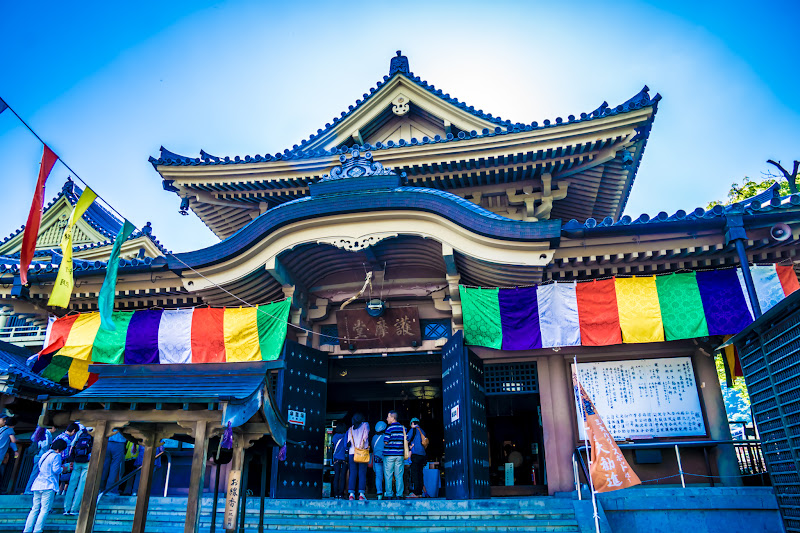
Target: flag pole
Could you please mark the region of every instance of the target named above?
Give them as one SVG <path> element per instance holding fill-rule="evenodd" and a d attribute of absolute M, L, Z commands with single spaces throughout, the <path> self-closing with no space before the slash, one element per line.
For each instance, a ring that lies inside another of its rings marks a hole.
<path fill-rule="evenodd" d="M 599 516 L 594 486 L 591 474 L 591 459 L 588 442 L 588 438 L 586 428 L 586 420 L 583 401 L 579 388 L 575 386 L 575 392 L 576 396 L 579 419 L 583 425 L 584 435 L 583 439 L 587 458 L 588 470 L 588 479 L 590 487 L 590 491 L 593 508 L 593 514 L 596 533 L 600 533 Z M 577 356 L 573 355 L 574 365 L 574 370 L 577 383 L 580 388 L 580 376 L 577 364 Z"/>

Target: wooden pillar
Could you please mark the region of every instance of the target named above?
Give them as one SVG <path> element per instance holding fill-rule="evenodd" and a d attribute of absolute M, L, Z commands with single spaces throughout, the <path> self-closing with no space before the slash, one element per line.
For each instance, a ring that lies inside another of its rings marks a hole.
<path fill-rule="evenodd" d="M 195 439 L 191 470 L 191 475 L 188 496 L 186 519 L 184 533 L 197 533 L 199 527 L 204 479 L 206 464 L 208 440 L 207 421 L 201 420 L 196 422 L 194 438 Z"/>
<path fill-rule="evenodd" d="M 108 438 L 110 431 L 111 423 L 104 420 L 93 422 L 94 430 L 94 439 L 89 466 L 87 472 L 85 487 L 78 518 L 75 533 L 91 533 L 93 529 L 103 466 L 105 459 Z"/>
<path fill-rule="evenodd" d="M 140 473 L 140 481 L 138 486 L 136 503 L 133 520 L 132 533 L 144 533 L 146 521 L 152 482 L 155 458 L 155 433 L 145 434 L 143 444 L 145 448 L 142 465 Z"/>
<path fill-rule="evenodd" d="M 230 471 L 242 471 L 244 464 L 244 436 L 240 435 L 234 435 L 234 440 L 233 444 L 231 466 Z M 244 495 L 246 491 L 246 477 L 241 475 L 240 479 L 239 496 L 238 494 L 239 502 L 238 510 L 240 514 L 246 512 L 242 505 Z M 236 531 L 236 528 L 232 529 L 225 529 L 228 533 Z M 226 501 L 228 496 L 227 491 L 229 487 L 226 490 Z"/>
<path fill-rule="evenodd" d="M 542 413 L 548 493 L 552 495 L 556 492 L 568 492 L 574 490 L 574 479 L 572 467 L 572 455 L 577 442 L 577 436 L 574 429 L 576 418 L 574 397 L 572 392 L 571 377 L 568 373 L 568 364 L 562 356 L 555 355 L 548 358 L 546 366 L 540 359 L 537 363 L 537 371 L 539 376 L 540 398 Z"/>

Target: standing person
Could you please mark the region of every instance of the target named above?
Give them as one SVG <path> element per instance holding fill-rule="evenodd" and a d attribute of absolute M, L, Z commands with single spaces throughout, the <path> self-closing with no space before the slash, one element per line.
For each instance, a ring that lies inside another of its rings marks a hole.
<path fill-rule="evenodd" d="M 352 418 L 352 426 L 348 432 L 349 464 L 350 473 L 349 484 L 349 500 L 355 500 L 355 493 L 357 488 L 359 495 L 358 499 L 361 501 L 366 501 L 366 481 L 367 463 L 356 463 L 354 459 L 355 449 L 357 447 L 361 449 L 369 449 L 369 440 L 368 440 L 370 428 L 369 424 L 364 420 L 364 416 L 360 413 L 356 413 Z"/>
<path fill-rule="evenodd" d="M 32 494 L 32 485 L 39 471 L 38 463 L 41 458 L 50 448 L 54 440 L 56 430 L 55 426 L 45 427 L 39 426 L 34 434 L 31 441 L 37 445 L 37 452 L 33 459 L 33 465 L 31 473 L 23 494 Z"/>
<path fill-rule="evenodd" d="M 405 428 L 397 422 L 397 412 L 393 410 L 388 413 L 386 421 L 388 425 L 384 433 L 384 447 L 383 451 L 385 482 L 384 495 L 386 499 L 390 500 L 394 499 L 394 494 L 397 494 L 397 499 L 404 499 L 404 486 L 403 481 Z M 396 489 L 393 491 L 392 479 L 396 481 Z"/>
<path fill-rule="evenodd" d="M 132 473 L 135 469 L 141 453 L 143 450 L 143 446 L 129 441 L 126 445 L 125 459 L 124 464 L 123 477 L 127 476 Z M 120 494 L 125 495 L 131 495 L 132 493 L 135 482 L 135 476 L 131 476 L 120 488 Z"/>
<path fill-rule="evenodd" d="M 384 441 L 385 436 L 384 433 L 388 425 L 383 421 L 379 421 L 376 425 L 375 429 L 377 433 L 372 437 L 372 461 L 375 478 L 375 482 L 378 500 L 383 500 L 384 472 L 383 463 Z"/>
<path fill-rule="evenodd" d="M 106 492 L 120 479 L 126 450 L 126 438 L 116 429 L 108 439 L 107 450 L 101 477 L 101 483 L 102 491 Z M 116 487 L 113 492 L 119 496 L 120 488 Z"/>
<path fill-rule="evenodd" d="M 16 418 L 5 412 L 0 418 L 0 462 L 2 463 L 0 466 L 0 476 L 2 476 L 10 461 L 6 461 L 6 454 L 9 448 L 9 446 L 14 452 L 13 456 L 15 460 L 19 455 L 16 443 L 17 441 L 13 427 L 16 425 Z"/>
<path fill-rule="evenodd" d="M 50 450 L 43 455 L 39 462 L 39 472 L 32 486 L 34 495 L 32 507 L 25 524 L 24 533 L 42 533 L 44 523 L 51 509 L 56 492 L 59 486 L 59 478 L 62 468 L 61 452 L 65 451 L 67 447 L 65 439 L 58 439 L 53 442 Z"/>
<path fill-rule="evenodd" d="M 81 427 L 73 440 L 72 444 L 68 449 L 68 459 L 72 464 L 72 470 L 65 498 L 64 507 L 64 516 L 74 516 L 78 514 L 85 486 L 91 452 L 93 445 L 93 438 L 87 427 Z"/>
<path fill-rule="evenodd" d="M 63 441 L 66 447 L 61 451 L 62 467 L 58 492 L 56 493 L 61 494 L 66 492 L 71 474 L 72 465 L 69 461 L 69 449 L 76 435 L 81 427 L 77 422 L 71 422 L 67 427 L 65 431 L 57 436 L 54 441 Z"/>
<path fill-rule="evenodd" d="M 347 476 L 348 466 L 347 439 L 346 441 L 347 426 L 343 422 L 339 422 L 336 426 L 332 438 L 332 445 L 333 451 L 332 455 L 334 474 L 331 492 L 335 499 L 340 499 L 344 496 L 345 488 L 345 481 Z"/>
<path fill-rule="evenodd" d="M 409 497 L 421 497 L 424 495 L 423 474 L 423 469 L 427 459 L 425 447 L 423 443 L 427 444 L 427 437 L 424 431 L 420 428 L 419 424 L 420 420 L 415 417 L 410 420 L 411 429 L 407 435 L 411 456 L 411 474 L 412 488 Z"/>

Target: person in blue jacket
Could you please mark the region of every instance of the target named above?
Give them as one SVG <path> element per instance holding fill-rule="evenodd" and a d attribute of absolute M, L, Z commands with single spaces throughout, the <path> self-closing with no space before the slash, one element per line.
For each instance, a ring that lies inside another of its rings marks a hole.
<path fill-rule="evenodd" d="M 426 450 L 421 441 L 426 435 L 419 425 L 420 420 L 415 417 L 410 420 L 411 428 L 407 436 L 409 444 L 409 450 L 411 454 L 411 472 L 412 488 L 409 497 L 421 497 L 424 495 L 423 474 L 423 468 L 427 461 Z"/>
<path fill-rule="evenodd" d="M 347 428 L 345 424 L 341 422 L 336 425 L 332 438 L 332 454 L 334 475 L 331 490 L 332 497 L 336 499 L 342 499 L 344 495 L 348 467 Z"/>
<path fill-rule="evenodd" d="M 380 421 L 375 426 L 376 433 L 372 439 L 372 463 L 375 476 L 375 482 L 377 494 L 377 499 L 382 500 L 384 491 L 383 489 L 384 481 L 383 455 L 384 447 L 384 433 L 387 427 L 386 422 Z"/>

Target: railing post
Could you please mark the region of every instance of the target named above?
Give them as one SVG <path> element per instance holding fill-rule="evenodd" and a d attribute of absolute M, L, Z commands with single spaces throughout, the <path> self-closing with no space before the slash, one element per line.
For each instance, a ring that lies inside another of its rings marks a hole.
<path fill-rule="evenodd" d="M 685 479 L 683 470 L 682 469 L 681 456 L 680 458 L 679 446 L 676 444 L 674 447 L 676 455 L 677 463 L 680 475 L 682 486 L 685 490 L 686 486 Z"/>
<path fill-rule="evenodd" d="M 578 471 L 577 462 L 575 458 L 575 454 L 573 451 L 572 458 L 572 462 L 575 485 L 578 496 L 578 500 L 582 500 L 582 497 L 580 484 Z"/>

